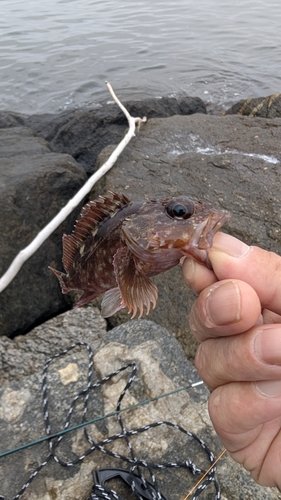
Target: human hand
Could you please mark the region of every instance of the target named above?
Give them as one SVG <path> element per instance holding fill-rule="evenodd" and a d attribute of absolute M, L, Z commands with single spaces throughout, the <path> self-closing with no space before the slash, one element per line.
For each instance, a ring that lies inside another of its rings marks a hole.
<path fill-rule="evenodd" d="M 209 270 L 188 258 L 183 262 L 183 275 L 188 285 L 199 295 L 192 308 L 190 318 L 191 331 L 201 342 L 197 352 L 195 363 L 201 377 L 212 391 L 209 401 L 209 413 L 215 429 L 222 442 L 233 458 L 251 472 L 253 478 L 263 486 L 277 486 L 281 491 L 281 256 L 255 247 L 249 247 L 234 237 L 218 232 L 214 238 L 213 247 L 208 254 L 214 271 Z"/>

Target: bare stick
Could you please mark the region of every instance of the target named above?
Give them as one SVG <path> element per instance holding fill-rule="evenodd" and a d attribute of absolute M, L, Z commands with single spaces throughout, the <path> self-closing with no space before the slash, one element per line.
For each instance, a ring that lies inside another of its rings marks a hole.
<path fill-rule="evenodd" d="M 99 179 L 103 176 L 110 170 L 117 160 L 119 156 L 126 146 L 135 135 L 135 129 L 136 123 L 141 123 L 146 122 L 146 118 L 136 118 L 132 117 L 121 103 L 115 94 L 109 82 L 106 82 L 109 91 L 115 101 L 124 113 L 129 123 L 129 130 L 105 163 L 100 167 L 98 171 L 94 173 L 77 193 L 53 219 L 42 229 L 31 243 L 21 251 L 19 253 L 15 258 L 6 272 L 0 280 L 0 293 L 6 288 L 17 274 L 26 260 L 32 256 L 43 243 L 85 197 Z"/>

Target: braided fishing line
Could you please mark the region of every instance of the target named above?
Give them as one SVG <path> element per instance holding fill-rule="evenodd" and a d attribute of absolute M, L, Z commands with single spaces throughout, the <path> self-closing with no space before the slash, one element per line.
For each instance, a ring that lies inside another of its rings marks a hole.
<path fill-rule="evenodd" d="M 214 455 L 202 439 L 195 434 L 172 422 L 163 420 L 159 421 L 134 429 L 127 429 L 122 419 L 121 412 L 127 408 L 121 408 L 122 401 L 136 378 L 137 366 L 133 361 L 93 383 L 93 352 L 89 344 L 82 342 L 77 343 L 47 359 L 43 369 L 42 378 L 42 399 L 43 413 L 46 435 L 44 439 L 48 440 L 49 454 L 32 473 L 12 500 L 18 500 L 25 492 L 35 478 L 46 465 L 52 460 L 64 467 L 72 467 L 80 463 L 90 454 L 97 451 L 127 463 L 131 477 L 130 487 L 137 500 L 148 498 L 155 500 L 165 500 L 158 487 L 154 471 L 177 468 L 187 469 L 194 475 L 199 475 L 203 476 L 193 489 L 193 500 L 197 498 L 209 485 L 213 484 L 216 492 L 213 500 L 220 500 L 220 488 L 215 476 L 216 468 Z M 50 366 L 54 360 L 67 354 L 76 347 L 84 347 L 88 353 L 87 385 L 73 398 L 68 410 L 63 429 L 60 433 L 53 433 L 49 412 L 49 396 L 48 373 Z M 146 432 L 161 426 L 171 428 L 184 434 L 198 443 L 205 453 L 210 462 L 211 466 L 206 472 L 194 464 L 193 460 L 175 461 L 160 463 L 149 463 L 145 460 L 138 459 L 129 437 Z M 87 414 L 91 392 L 100 387 L 125 370 L 130 370 L 125 386 L 119 395 L 115 411 L 98 419 L 116 414 L 121 431 L 97 442 L 90 436 L 86 426 L 93 421 L 87 421 Z M 59 456 L 58 449 L 65 433 L 82 426 L 84 434 L 89 446 L 86 451 L 72 461 L 66 461 Z M 100 484 L 95 484 L 89 500 L 122 500 L 115 491 Z M 72 428 L 70 426 L 72 416 L 77 403 L 82 400 L 83 402 L 82 423 Z M 128 451 L 128 456 L 109 450 L 104 446 L 119 440 L 124 440 Z M 147 490 L 151 496 L 145 497 L 138 493 L 135 478 L 140 478 L 143 490 Z M 146 404 L 159 398 L 153 398 L 149 400 L 144 400 L 141 404 Z M 144 477 L 144 470 L 149 476 L 149 481 Z M 4 456 L 15 450 L 11 450 L 0 456 Z M 1 494 L 0 500 L 6 500 Z M 201 384 L 197 381 L 194 386 Z M 128 408 L 137 407 L 139 404 Z M 176 390 L 169 393 L 179 392 Z M 187 388 L 179 388 L 183 390 Z"/>

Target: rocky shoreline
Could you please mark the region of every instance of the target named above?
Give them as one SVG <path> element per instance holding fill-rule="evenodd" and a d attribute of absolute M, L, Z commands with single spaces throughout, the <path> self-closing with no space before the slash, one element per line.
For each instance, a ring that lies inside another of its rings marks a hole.
<path fill-rule="evenodd" d="M 277 252 L 280 250 L 280 197 L 279 192 L 280 170 L 280 137 L 281 95 L 277 94 L 266 98 L 248 100 L 236 104 L 222 116 L 208 114 L 202 99 L 187 97 L 179 102 L 174 97 L 124 103 L 133 116 L 148 116 L 148 123 L 142 126 L 136 137 L 127 147 L 112 170 L 95 187 L 89 197 L 93 198 L 111 189 L 125 194 L 132 199 L 149 198 L 156 196 L 186 194 L 204 199 L 219 207 L 229 210 L 233 214 L 226 230 L 247 241 Z M 127 127 L 126 119 L 115 103 L 102 105 L 96 110 L 81 109 L 54 115 L 23 115 L 0 111 L 0 155 L 3 166 L 0 173 L 0 201 L 2 217 L 0 223 L 0 275 L 4 273 L 13 259 L 55 215 L 108 156 L 115 145 L 119 143 Z M 14 336 L 25 333 L 38 324 L 71 307 L 71 300 L 62 294 L 48 266 L 61 268 L 61 234 L 70 232 L 82 207 L 78 207 L 24 266 L 11 284 L 0 296 L 0 335 Z M 179 337 L 186 336 L 186 312 L 194 296 L 183 285 L 179 269 L 157 279 L 163 294 L 156 309 L 149 317 L 166 327 Z M 126 313 L 113 318 L 110 323 L 113 327 L 127 318 Z M 183 309 L 177 300 L 178 296 L 182 297 Z"/>
<path fill-rule="evenodd" d="M 124 103 L 133 116 L 148 116 L 148 122 L 142 126 L 110 172 L 92 189 L 91 199 L 110 190 L 123 193 L 133 200 L 168 195 L 188 194 L 231 212 L 232 217 L 224 230 L 250 243 L 281 253 L 281 204 L 280 189 L 281 167 L 281 95 L 247 100 L 236 104 L 223 115 L 208 113 L 205 104 L 198 98 L 187 97 L 180 102 L 172 98 L 166 98 Z M 120 141 L 127 127 L 126 119 L 115 104 L 105 104 L 94 110 L 82 109 L 51 115 L 28 116 L 10 112 L 0 112 L 0 156 L 2 164 L 0 175 L 0 204 L 2 216 L 0 222 L 0 276 L 4 273 L 12 260 L 36 235 L 79 189 Z M 64 348 L 76 339 L 93 343 L 98 354 L 107 336 L 117 359 L 125 360 L 136 356 L 135 347 L 124 332 L 130 329 L 127 312 L 118 313 L 105 323 L 93 305 L 77 311 L 64 312 L 71 308 L 72 298 L 62 295 L 56 279 L 48 269 L 49 265 L 61 269 L 61 238 L 63 233 L 70 233 L 81 207 L 75 211 L 25 264 L 14 280 L 0 296 L 0 371 L 1 375 L 0 408 L 11 405 L 11 415 L 15 411 L 15 419 L 2 412 L 0 416 L 0 435 L 14 434 L 13 442 L 3 441 L 4 449 L 32 437 L 27 433 L 21 434 L 20 425 L 28 430 L 34 417 L 31 408 L 38 414 L 37 402 L 29 395 L 38 381 L 44 359 Z M 183 283 L 181 269 L 177 268 L 155 278 L 160 293 L 157 307 L 147 316 L 153 323 L 134 321 L 140 346 L 153 341 L 155 332 L 159 332 L 157 358 L 167 367 L 167 351 L 176 352 L 173 386 L 177 386 L 185 361 L 180 347 L 173 336 L 179 341 L 187 358 L 193 360 L 197 345 L 188 330 L 188 315 L 194 296 Z M 265 490 L 268 500 L 281 498 L 276 491 L 258 487 L 239 467 L 228 459 L 222 464 L 223 498 L 230 500 L 240 499 L 237 488 L 243 491 L 243 498 L 264 498 Z M 59 486 L 60 474 L 52 469 L 52 478 L 40 480 L 34 491 L 23 498 L 49 498 L 47 483 L 56 490 L 57 498 L 68 500 L 76 498 L 63 480 Z M 207 390 L 195 414 L 205 422 L 206 428 L 193 428 L 209 438 L 218 454 L 219 448 L 206 413 Z M 32 459 L 28 454 L 18 461 L 19 482 L 24 482 L 32 461 L 40 461 L 36 453 Z M 1 480 L 7 496 L 13 480 L 6 472 Z M 124 357 L 119 351 L 120 343 L 133 351 Z M 65 388 L 62 384 L 57 393 L 58 400 L 63 401 Z M 41 424 L 34 431 L 39 437 L 43 430 Z M 12 468 L 14 462 L 11 456 L 5 465 Z M 18 401 L 22 401 L 22 412 L 16 412 Z M 165 345 L 161 346 L 161 335 L 165 337 Z M 165 408 L 159 418 L 165 419 Z M 145 332 L 150 329 L 154 334 L 150 336 Z M 88 498 L 89 491 L 79 498 Z M 191 416 L 192 426 L 197 417 Z M 75 441 L 73 449 L 81 446 Z M 187 491 L 179 489 L 181 496 Z"/>

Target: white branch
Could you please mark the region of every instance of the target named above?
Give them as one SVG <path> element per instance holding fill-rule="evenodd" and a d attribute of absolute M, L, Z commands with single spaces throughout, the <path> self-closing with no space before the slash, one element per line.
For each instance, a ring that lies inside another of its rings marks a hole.
<path fill-rule="evenodd" d="M 146 121 L 146 118 L 136 118 L 132 117 L 121 103 L 115 94 L 109 82 L 105 82 L 113 98 L 124 113 L 129 123 L 129 130 L 105 163 L 100 167 L 98 171 L 94 173 L 77 193 L 47 225 L 35 238 L 29 245 L 19 252 L 4 275 L 0 280 L 0 293 L 6 288 L 17 274 L 26 260 L 30 258 L 44 242 L 84 198 L 90 191 L 96 182 L 110 170 L 117 160 L 119 156 L 126 146 L 135 135 L 135 127 L 136 123 L 141 123 Z"/>

